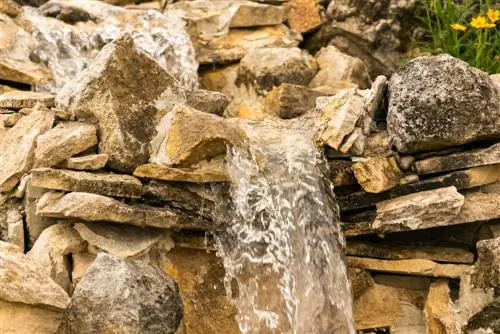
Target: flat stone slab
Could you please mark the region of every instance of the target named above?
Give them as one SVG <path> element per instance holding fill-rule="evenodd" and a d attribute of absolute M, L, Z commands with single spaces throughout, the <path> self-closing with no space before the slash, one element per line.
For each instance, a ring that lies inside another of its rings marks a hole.
<path fill-rule="evenodd" d="M 29 91 L 14 91 L 12 92 L 7 92 L 0 95 L 0 108 L 20 109 L 25 108 L 33 108 L 37 103 L 41 103 L 47 107 L 54 107 L 54 95 L 46 93 L 33 92 Z"/>
<path fill-rule="evenodd" d="M 179 181 L 199 183 L 222 182 L 231 180 L 224 166 L 220 166 L 220 168 L 199 168 L 201 169 L 185 167 L 185 168 L 167 166 L 154 163 L 148 163 L 137 167 L 134 172 L 133 175 L 140 178 L 154 179 L 168 181 Z"/>
<path fill-rule="evenodd" d="M 378 157 L 374 157 L 366 160 L 354 163 L 352 167 L 354 175 L 358 182 L 366 192 L 375 193 L 379 193 L 395 187 L 399 184 L 403 174 L 401 170 L 400 170 L 394 157 L 382 158 Z"/>
<path fill-rule="evenodd" d="M 59 164 L 59 167 L 64 168 L 76 170 L 98 170 L 104 168 L 108 160 L 109 155 L 105 154 L 93 154 L 91 155 L 82 156 L 76 157 L 71 157 Z"/>
<path fill-rule="evenodd" d="M 140 181 L 132 176 L 123 174 L 99 173 L 93 173 L 81 171 L 75 171 L 62 169 L 42 168 L 32 170 L 32 177 L 31 181 L 32 185 L 36 187 L 49 189 L 80 192 L 93 193 L 110 196 L 136 198 L 140 198 L 142 191 L 142 185 Z"/>

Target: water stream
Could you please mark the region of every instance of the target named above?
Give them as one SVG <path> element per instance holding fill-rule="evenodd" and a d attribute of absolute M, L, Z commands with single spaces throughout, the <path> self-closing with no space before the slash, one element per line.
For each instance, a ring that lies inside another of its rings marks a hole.
<path fill-rule="evenodd" d="M 245 148 L 232 148 L 228 155 L 228 166 L 232 182 L 230 190 L 231 203 L 218 209 L 222 219 L 230 219 L 231 227 L 215 237 L 226 271 L 226 290 L 238 309 L 237 319 L 242 333 L 291 333 L 295 334 L 314 333 L 354 333 L 351 294 L 341 250 L 344 242 L 337 216 L 338 208 L 334 199 L 331 184 L 325 176 L 325 162 L 309 135 L 311 131 L 296 125 L 285 126 L 269 121 L 258 124 L 247 124 L 244 128 L 249 138 L 249 146 Z"/>

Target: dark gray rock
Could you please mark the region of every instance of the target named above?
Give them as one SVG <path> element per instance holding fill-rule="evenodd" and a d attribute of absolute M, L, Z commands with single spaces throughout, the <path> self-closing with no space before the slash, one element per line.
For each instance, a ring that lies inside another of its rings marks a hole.
<path fill-rule="evenodd" d="M 485 307 L 478 313 L 473 316 L 469 321 L 466 329 L 471 331 L 481 329 L 489 329 L 493 331 L 491 333 L 500 333 L 500 296 L 491 303 Z M 491 332 L 484 332 L 489 333 Z"/>
<path fill-rule="evenodd" d="M 175 333 L 183 316 L 183 307 L 177 283 L 170 276 L 144 262 L 137 260 L 125 260 L 113 255 L 100 252 L 97 258 L 87 270 L 85 275 L 76 287 L 69 306 L 65 313 L 57 333 L 61 334 L 82 333 L 106 333 L 110 334 L 137 333 L 145 334 L 170 333 Z"/>

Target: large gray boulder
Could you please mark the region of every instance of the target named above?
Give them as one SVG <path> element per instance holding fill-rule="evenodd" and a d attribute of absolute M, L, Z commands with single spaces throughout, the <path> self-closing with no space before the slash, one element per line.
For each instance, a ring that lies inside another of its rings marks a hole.
<path fill-rule="evenodd" d="M 87 270 L 85 275 L 76 287 L 69 306 L 64 315 L 63 320 L 58 330 L 58 334 L 83 333 L 101 333 L 116 334 L 133 333 L 138 334 L 175 333 L 183 316 L 183 307 L 177 284 L 173 279 L 158 269 L 138 260 L 125 260 L 116 256 L 100 252 L 96 259 Z"/>
<path fill-rule="evenodd" d="M 500 138 L 500 94 L 488 75 L 460 60 L 446 54 L 438 56 L 421 57 L 411 61 L 392 76 L 389 85 L 388 131 L 391 139 L 399 152 L 410 153 L 420 151 L 436 150 L 480 140 Z"/>

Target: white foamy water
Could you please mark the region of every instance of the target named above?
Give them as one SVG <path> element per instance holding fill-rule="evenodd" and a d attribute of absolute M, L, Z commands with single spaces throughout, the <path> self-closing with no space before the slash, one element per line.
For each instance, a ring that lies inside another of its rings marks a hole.
<path fill-rule="evenodd" d="M 314 333 L 354 333 L 351 294 L 341 250 L 344 242 L 337 216 L 338 210 L 329 181 L 325 177 L 325 163 L 309 136 L 310 132 L 297 126 L 286 128 L 271 122 L 244 126 L 249 138 L 248 148 L 233 148 L 228 155 L 228 166 L 232 182 L 230 192 L 231 202 L 218 207 L 219 219 L 230 223 L 231 227 L 215 237 L 226 271 L 226 289 L 238 309 L 237 319 L 242 333 L 291 333 L 295 334 Z"/>

